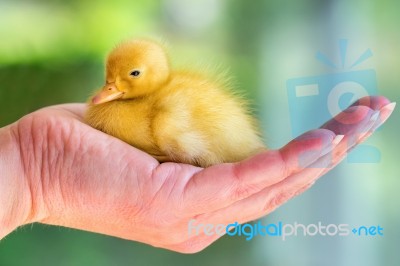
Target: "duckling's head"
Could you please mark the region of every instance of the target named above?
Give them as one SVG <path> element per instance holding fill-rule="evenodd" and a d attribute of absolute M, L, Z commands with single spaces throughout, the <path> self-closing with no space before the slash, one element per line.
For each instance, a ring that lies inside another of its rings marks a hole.
<path fill-rule="evenodd" d="M 168 80 L 170 72 L 169 62 L 166 53 L 162 46 L 155 42 L 147 40 L 133 40 L 122 43 L 112 50 L 107 59 L 106 66 L 106 84 L 92 99 L 93 104 L 99 104 L 115 100 L 127 100 L 148 95 L 155 91 Z"/>

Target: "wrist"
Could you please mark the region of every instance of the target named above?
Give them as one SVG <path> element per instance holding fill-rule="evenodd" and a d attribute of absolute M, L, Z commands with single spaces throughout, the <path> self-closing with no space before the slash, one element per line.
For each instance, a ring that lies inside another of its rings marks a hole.
<path fill-rule="evenodd" d="M 13 231 L 18 227 L 35 221 L 36 215 L 34 211 L 34 201 L 31 183 L 26 174 L 23 161 L 20 150 L 28 148 L 21 145 L 20 140 L 16 124 L 14 124 L 0 129 L 0 239 Z"/>

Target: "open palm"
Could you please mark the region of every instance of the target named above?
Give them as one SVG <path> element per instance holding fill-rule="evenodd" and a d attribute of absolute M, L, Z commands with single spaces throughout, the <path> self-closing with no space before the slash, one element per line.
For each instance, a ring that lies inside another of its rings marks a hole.
<path fill-rule="evenodd" d="M 155 246 L 186 253 L 198 252 L 218 239 L 219 235 L 206 235 L 201 231 L 196 235 L 188 234 L 188 222 L 194 219 L 198 223 L 227 224 L 234 222 L 244 223 L 266 215 L 291 198 L 301 193 L 344 158 L 348 150 L 364 140 L 389 117 L 393 109 L 388 100 L 382 97 L 368 97 L 361 100 L 319 129 L 308 132 L 278 150 L 268 150 L 242 162 L 217 165 L 205 169 L 178 163 L 159 163 L 149 155 L 115 138 L 89 127 L 82 119 L 85 108 L 85 104 L 72 104 L 48 107 L 24 117 L 10 127 L 20 148 L 22 167 L 31 195 L 31 214 L 23 223 L 38 222 L 75 228 L 142 242 Z"/>

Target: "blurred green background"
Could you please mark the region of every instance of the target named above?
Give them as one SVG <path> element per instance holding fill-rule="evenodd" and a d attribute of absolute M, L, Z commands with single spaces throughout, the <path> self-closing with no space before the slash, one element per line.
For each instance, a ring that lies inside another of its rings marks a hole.
<path fill-rule="evenodd" d="M 121 0 L 107 1 L 51 0 L 0 1 L 0 126 L 4 126 L 41 107 L 68 102 L 84 102 L 90 93 L 103 84 L 103 60 L 108 51 L 118 42 L 128 38 L 146 36 L 164 39 L 170 43 L 172 56 L 176 65 L 183 65 L 188 62 L 197 62 L 229 68 L 240 87 L 253 101 L 256 113 L 262 123 L 268 146 L 276 149 L 292 138 L 285 80 L 297 77 L 318 75 L 332 71 L 313 58 L 318 49 L 329 55 L 337 55 L 338 39 L 349 39 L 349 56 L 355 58 L 368 47 L 375 54 L 358 69 L 376 69 L 379 93 L 399 103 L 400 39 L 400 2 L 392 0 L 326 0 L 274 1 L 216 0 L 158 0 L 136 1 Z M 381 225 L 384 229 L 384 237 L 293 237 L 285 241 L 277 238 L 258 237 L 248 242 L 243 238 L 224 237 L 202 252 L 194 255 L 184 255 L 158 249 L 142 244 L 70 229 L 52 227 L 36 224 L 19 229 L 0 242 L 0 265 L 225 265 L 400 265 L 400 253 L 399 172 L 399 113 L 397 109 L 388 123 L 369 140 L 368 144 L 377 147 L 381 153 L 381 162 L 372 164 L 350 164 L 345 162 L 323 178 L 311 189 L 263 219 L 263 223 L 274 223 L 280 221 L 287 223 L 348 223 L 352 225 Z"/>

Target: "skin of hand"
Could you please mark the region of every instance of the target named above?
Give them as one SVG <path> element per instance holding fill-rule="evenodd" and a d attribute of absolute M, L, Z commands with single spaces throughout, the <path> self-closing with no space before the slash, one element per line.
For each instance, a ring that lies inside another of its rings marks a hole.
<path fill-rule="evenodd" d="M 157 43 L 146 40 L 135 40 L 121 43 L 108 56 L 106 66 L 106 85 L 89 100 L 89 108 L 85 116 L 86 122 L 93 127 L 120 139 L 133 146 L 148 153 L 161 162 L 181 162 L 203 167 L 225 162 L 237 162 L 256 154 L 265 149 L 256 120 L 250 114 L 248 105 L 244 98 L 234 93 L 228 77 L 221 74 L 217 77 L 192 71 L 171 69 L 166 51 Z"/>
<path fill-rule="evenodd" d="M 188 235 L 188 224 L 193 218 L 199 223 L 227 224 L 235 222 L 243 223 L 265 216 L 284 203 L 307 189 L 321 176 L 341 161 L 349 150 L 364 140 L 378 127 L 386 121 L 393 111 L 395 104 L 382 97 L 368 97 L 362 99 L 319 129 L 310 131 L 295 139 L 279 150 L 269 150 L 237 163 L 227 163 L 213 166 L 205 169 L 186 164 L 174 163 L 159 164 L 153 157 L 115 138 L 94 129 L 84 123 L 82 118 L 86 108 L 84 104 L 74 104 L 49 107 L 27 115 L 15 123 L 0 130 L 0 239 L 22 225 L 37 222 L 79 229 L 146 243 L 150 245 L 184 253 L 192 253 L 200 251 L 218 239 L 218 235 L 207 236 L 201 230 L 199 235 Z"/>

